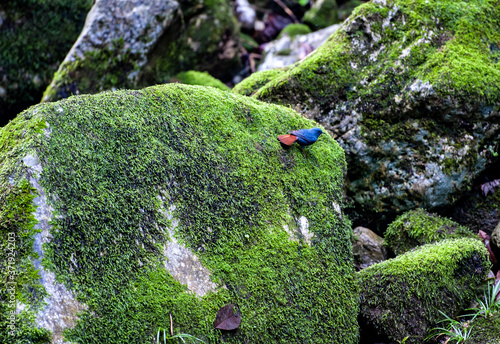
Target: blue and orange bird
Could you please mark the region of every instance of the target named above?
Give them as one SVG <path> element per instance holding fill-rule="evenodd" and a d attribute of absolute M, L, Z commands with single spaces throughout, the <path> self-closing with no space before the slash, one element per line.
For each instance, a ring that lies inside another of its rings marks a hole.
<path fill-rule="evenodd" d="M 305 146 L 311 145 L 316 142 L 319 136 L 324 132 L 319 128 L 315 127 L 310 129 L 302 129 L 291 131 L 289 131 L 289 134 L 281 135 L 278 136 L 278 139 L 282 145 L 289 147 L 296 141 L 302 148 Z"/>

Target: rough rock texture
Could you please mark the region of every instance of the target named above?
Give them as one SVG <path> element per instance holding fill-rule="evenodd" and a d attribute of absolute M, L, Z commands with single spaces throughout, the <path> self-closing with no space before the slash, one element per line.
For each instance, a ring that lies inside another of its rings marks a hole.
<path fill-rule="evenodd" d="M 355 267 L 358 271 L 387 259 L 387 251 L 384 245 L 384 239 L 376 234 L 368 228 L 360 227 L 356 227 L 353 231 L 354 238 L 353 245 L 353 251 Z"/>
<path fill-rule="evenodd" d="M 189 333 L 208 342 L 253 343 L 295 342 L 340 343 L 358 343 L 358 289 L 354 275 L 350 224 L 340 211 L 343 204 L 341 188 L 346 167 L 343 151 L 329 135 L 322 135 L 314 145 L 303 152 L 298 146 L 284 151 L 275 137 L 285 131 L 317 125 L 289 109 L 208 87 L 169 84 L 137 91 L 121 91 L 73 97 L 58 102 L 41 104 L 22 113 L 0 132 L 0 224 L 2 247 L 8 247 L 11 232 L 17 237 L 17 256 L 10 263 L 7 250 L 1 251 L 2 279 L 16 281 L 19 312 L 16 319 L 17 339 L 9 337 L 9 318 L 0 320 L 0 342 L 11 343 L 20 338 L 34 342 L 46 340 L 50 334 L 57 343 L 61 330 L 65 330 L 63 339 L 68 342 L 141 343 L 154 341 L 158 328 L 169 328 L 172 314 L 174 333 Z M 211 329 L 217 310 L 228 303 L 238 304 L 243 319 L 239 329 L 231 334 Z M 10 294 L 4 288 L 0 292 L 2 312 L 8 311 Z M 17 280 L 6 264 L 20 273 Z"/>
<path fill-rule="evenodd" d="M 321 30 L 305 35 L 297 35 L 295 36 L 285 35 L 281 38 L 266 44 L 264 48 L 262 63 L 258 66 L 258 71 L 262 71 L 270 69 L 282 68 L 290 65 L 305 58 L 310 53 L 316 49 L 328 39 L 341 25 L 333 25 Z"/>
<path fill-rule="evenodd" d="M 371 266 L 358 272 L 359 281 L 362 288 L 361 295 L 361 337 L 374 340 L 377 335 L 380 341 L 399 342 L 409 335 L 406 343 L 420 344 L 424 342 L 426 330 L 435 327 L 442 318 L 439 310 L 451 317 L 455 316 L 469 305 L 476 295 L 476 289 L 487 276 L 490 266 L 484 245 L 477 239 L 464 238 L 460 239 L 443 240 L 437 243 L 423 246 L 392 259 Z"/>
<path fill-rule="evenodd" d="M 56 73 L 51 84 L 44 93 L 43 101 L 54 101 L 74 94 L 93 93 L 120 88 L 136 88 L 154 84 L 163 83 L 181 71 L 190 69 L 209 70 L 214 69 L 217 63 L 226 63 L 222 76 L 239 62 L 234 38 L 236 26 L 229 4 L 221 0 L 190 1 L 160 0 L 149 1 L 139 0 L 128 1 L 112 0 L 98 0 L 91 9 L 82 32 Z"/>
<path fill-rule="evenodd" d="M 497 145 L 500 131 L 500 70 L 498 63 L 500 56 L 500 10 L 495 1 L 407 0 L 376 0 L 358 7 L 328 41 L 307 58 L 269 82 L 254 95 L 258 99 L 290 105 L 308 118 L 314 119 L 324 125 L 346 151 L 348 162 L 348 194 L 365 213 L 391 211 L 399 213 L 419 206 L 429 209 L 450 205 L 471 185 L 471 181 L 492 162 L 488 147 Z"/>
<path fill-rule="evenodd" d="M 447 239 L 465 237 L 471 237 L 476 236 L 466 227 L 462 226 L 451 220 L 440 216 L 436 214 L 429 213 L 421 208 L 409 211 L 401 215 L 389 225 L 384 235 L 385 245 L 397 255 L 404 253 L 418 246 L 438 241 L 443 239 Z"/>
<path fill-rule="evenodd" d="M 29 1 L 19 0 L 10 0 L 0 2 L 0 126 L 4 125 L 17 114 L 30 106 L 39 102 L 45 89 L 52 79 L 54 73 L 76 39 L 84 23 L 85 17 L 92 4 L 92 0 L 69 0 L 55 1 L 33 0 Z"/>

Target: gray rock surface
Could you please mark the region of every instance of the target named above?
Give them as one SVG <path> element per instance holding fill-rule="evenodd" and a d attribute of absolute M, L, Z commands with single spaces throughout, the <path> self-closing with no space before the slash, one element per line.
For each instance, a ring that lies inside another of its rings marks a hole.
<path fill-rule="evenodd" d="M 384 245 L 384 239 L 369 229 L 364 227 L 356 227 L 353 231 L 354 238 L 353 247 L 355 266 L 357 270 L 361 270 L 375 264 L 387 259 L 387 251 Z"/>
<path fill-rule="evenodd" d="M 315 32 L 305 35 L 298 35 L 292 38 L 286 35 L 283 37 L 274 41 L 267 43 L 264 48 L 262 63 L 258 67 L 258 71 L 280 68 L 288 66 L 305 58 L 310 53 L 316 49 L 328 39 L 341 25 L 336 24 Z"/>

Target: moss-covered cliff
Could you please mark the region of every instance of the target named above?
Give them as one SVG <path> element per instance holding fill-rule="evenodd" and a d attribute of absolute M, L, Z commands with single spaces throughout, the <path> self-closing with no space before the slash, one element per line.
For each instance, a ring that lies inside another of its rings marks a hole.
<path fill-rule="evenodd" d="M 211 88 L 172 84 L 136 91 L 124 91 L 69 98 L 60 102 L 43 104 L 29 109 L 2 131 L 8 134 L 17 126 L 23 127 L 25 146 L 30 148 L 5 157 L 10 166 L 20 166 L 18 175 L 11 169 L 1 173 L 15 184 L 31 171 L 19 162 L 29 153 L 41 162 L 40 184 L 53 208 L 51 237 L 44 249 L 44 264 L 86 307 L 73 329 L 67 329 L 66 340 L 90 343 L 148 342 L 154 338 L 159 327 L 169 328 L 172 313 L 174 333 L 186 332 L 211 341 L 267 343 L 280 342 L 357 343 L 357 288 L 353 274 L 350 225 L 340 211 L 342 200 L 341 186 L 346 167 L 343 150 L 327 135 L 322 135 L 314 145 L 302 151 L 298 146 L 284 151 L 275 137 L 292 129 L 312 127 L 312 123 L 291 110 Z M 165 267 L 165 249 L 174 239 L 192 252 L 210 273 L 213 288 L 204 295 L 196 295 L 172 277 Z M 211 329 L 217 310 L 228 302 L 237 303 L 244 319 L 234 334 Z M 24 243 L 29 241 L 32 225 L 27 221 L 27 228 L 18 232 Z M 2 183 L 3 193 L 11 184 Z M 28 126 L 45 127 L 36 131 Z"/>

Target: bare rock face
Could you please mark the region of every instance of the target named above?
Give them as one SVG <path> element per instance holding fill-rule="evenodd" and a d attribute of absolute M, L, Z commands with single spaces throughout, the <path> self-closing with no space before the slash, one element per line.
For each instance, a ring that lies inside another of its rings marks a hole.
<path fill-rule="evenodd" d="M 353 231 L 354 238 L 353 247 L 353 251 L 355 262 L 355 267 L 357 270 L 361 270 L 375 264 L 387 259 L 387 251 L 384 245 L 384 239 L 369 229 L 364 227 L 356 227 Z"/>
<path fill-rule="evenodd" d="M 473 179 L 493 163 L 490 147 L 497 147 L 500 130 L 500 100 L 498 62 L 500 51 L 496 37 L 500 36 L 499 26 L 489 20 L 500 16 L 498 7 L 492 2 L 476 1 L 454 7 L 454 3 L 438 0 L 416 3 L 404 0 L 377 0 L 359 6 L 326 43 L 301 62 L 275 76 L 256 92 L 254 97 L 271 102 L 290 105 L 308 118 L 318 121 L 331 133 L 346 151 L 348 162 L 348 196 L 354 200 L 359 211 L 369 213 L 393 212 L 398 213 L 418 207 L 433 209 L 452 205 L 471 185 Z"/>

